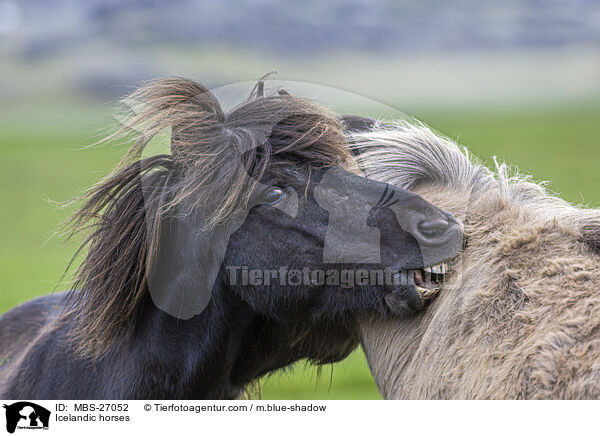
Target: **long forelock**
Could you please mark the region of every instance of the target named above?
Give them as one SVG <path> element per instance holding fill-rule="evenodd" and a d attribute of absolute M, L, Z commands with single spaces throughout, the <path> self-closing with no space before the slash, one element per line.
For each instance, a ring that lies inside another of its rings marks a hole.
<path fill-rule="evenodd" d="M 269 166 L 297 164 L 324 165 L 346 165 L 351 161 L 339 119 L 322 106 L 312 101 L 283 92 L 266 95 L 253 95 L 228 112 L 224 112 L 216 98 L 207 88 L 191 80 L 176 77 L 151 81 L 122 100 L 122 111 L 116 131 L 101 142 L 120 140 L 132 141 L 133 145 L 109 179 L 120 169 L 140 159 L 151 140 L 166 129 L 171 131 L 171 157 L 176 174 L 172 179 L 174 185 L 169 207 L 174 210 L 179 207 L 201 207 L 207 215 L 207 227 L 219 224 L 246 208 L 254 188 Z M 275 128 L 280 134 L 273 136 Z M 250 166 L 252 171 L 245 173 Z"/>

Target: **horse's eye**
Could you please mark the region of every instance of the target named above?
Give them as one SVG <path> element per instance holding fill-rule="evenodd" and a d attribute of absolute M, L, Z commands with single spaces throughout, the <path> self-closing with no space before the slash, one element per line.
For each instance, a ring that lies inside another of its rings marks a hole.
<path fill-rule="evenodd" d="M 272 187 L 263 193 L 261 201 L 263 204 L 274 205 L 280 202 L 286 196 L 286 192 L 282 188 L 276 187 Z"/>

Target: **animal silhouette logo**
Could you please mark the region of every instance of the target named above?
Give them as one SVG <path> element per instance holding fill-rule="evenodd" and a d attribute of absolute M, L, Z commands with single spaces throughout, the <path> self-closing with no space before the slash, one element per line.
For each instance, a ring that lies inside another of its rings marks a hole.
<path fill-rule="evenodd" d="M 43 407 L 31 402 L 18 402 L 11 405 L 2 405 L 6 410 L 6 428 L 9 433 L 14 433 L 17 428 L 22 429 L 48 429 L 50 416 L 51 412 Z"/>

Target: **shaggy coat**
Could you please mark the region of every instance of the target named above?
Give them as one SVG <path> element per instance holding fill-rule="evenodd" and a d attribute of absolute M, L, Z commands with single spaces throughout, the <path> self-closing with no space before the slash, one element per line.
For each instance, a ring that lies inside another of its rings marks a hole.
<path fill-rule="evenodd" d="M 465 236 L 463 251 L 450 266 L 450 275 L 436 300 L 425 310 L 409 319 L 365 319 L 362 323 L 362 339 L 372 372 L 384 397 L 390 399 L 600 399 L 600 212 L 571 206 L 525 176 L 510 171 L 505 165 L 496 163 L 495 171 L 490 171 L 450 141 L 435 134 L 425 126 L 401 123 L 387 126 L 379 125 L 370 131 L 353 133 L 351 139 L 361 151 L 360 163 L 369 177 L 415 191 L 438 206 L 451 211 L 464 226 Z"/>

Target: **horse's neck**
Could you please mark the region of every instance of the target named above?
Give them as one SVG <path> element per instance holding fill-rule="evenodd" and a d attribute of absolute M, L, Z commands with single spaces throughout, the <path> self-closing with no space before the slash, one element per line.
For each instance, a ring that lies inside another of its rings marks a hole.
<path fill-rule="evenodd" d="M 367 318 L 360 321 L 360 325 L 362 340 L 362 345 L 366 355 L 370 369 L 381 393 L 387 399 L 395 399 L 396 393 L 398 374 L 402 374 L 403 369 L 412 364 L 415 355 L 428 325 L 428 320 L 424 320 L 424 315 L 420 314 L 409 320 Z"/>
<path fill-rule="evenodd" d="M 141 398 L 159 397 L 166 398 L 227 399 L 237 395 L 241 387 L 231 385 L 231 374 L 241 341 L 244 325 L 237 318 L 236 309 L 222 304 L 211 302 L 203 313 L 189 320 L 178 320 L 163 312 L 150 304 L 146 310 L 142 319 L 143 327 L 138 327 L 136 335 L 127 354 L 133 357 L 139 379 L 134 396 Z"/>
<path fill-rule="evenodd" d="M 240 354 L 235 363 L 232 382 L 236 385 L 243 385 L 275 370 L 286 367 L 301 359 L 306 358 L 314 362 L 327 363 L 335 362 L 343 359 L 358 345 L 359 339 L 358 325 L 353 318 L 319 321 L 309 320 L 281 323 L 267 317 L 256 316 L 254 322 L 246 328 Z M 324 344 L 332 344 L 327 353 L 323 351 Z"/>
<path fill-rule="evenodd" d="M 135 339 L 129 354 L 133 356 L 144 356 L 137 364 L 138 373 L 142 379 L 136 384 L 147 391 L 136 391 L 135 396 L 141 398 L 157 397 L 176 398 L 230 399 L 239 397 L 246 385 L 263 375 L 288 365 L 301 358 L 318 356 L 312 345 L 320 345 L 320 340 L 311 341 L 308 325 L 280 325 L 267 317 L 259 316 L 230 292 L 218 292 L 213 292 L 213 298 L 203 313 L 187 321 L 176 319 L 157 309 L 150 301 L 140 322 L 144 326 Z M 318 339 L 324 340 L 332 331 L 329 325 L 324 325 Z M 357 343 L 349 340 L 348 353 Z M 330 360 L 338 360 L 342 357 L 335 356 Z M 346 335 L 352 338 L 352 331 Z"/>
<path fill-rule="evenodd" d="M 257 316 L 252 324 L 248 325 L 244 333 L 232 374 L 232 382 L 237 385 L 245 385 L 260 377 L 274 370 L 287 366 L 297 359 L 292 349 L 293 336 L 288 328 L 263 317 Z"/>

